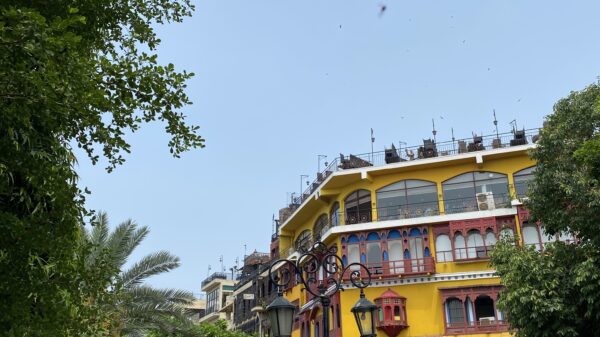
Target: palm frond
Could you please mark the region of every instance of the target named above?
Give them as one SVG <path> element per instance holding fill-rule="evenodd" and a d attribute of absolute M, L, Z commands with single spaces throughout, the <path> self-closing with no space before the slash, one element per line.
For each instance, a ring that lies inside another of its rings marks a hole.
<path fill-rule="evenodd" d="M 132 252 L 128 247 L 137 228 L 137 224 L 130 219 L 121 223 L 120 223 L 110 235 L 106 245 L 109 250 L 110 255 L 113 262 L 116 267 L 121 268 L 125 263 L 129 255 L 127 252 Z"/>
<path fill-rule="evenodd" d="M 92 223 L 92 231 L 88 235 L 88 239 L 92 244 L 97 245 L 101 247 L 105 247 L 107 240 L 109 236 L 109 223 L 108 216 L 106 212 L 99 212 L 97 218 Z"/>
<path fill-rule="evenodd" d="M 121 285 L 125 288 L 128 288 L 142 283 L 144 279 L 154 275 L 169 271 L 180 266 L 179 258 L 166 251 L 161 251 L 146 256 L 136 263 L 129 269 L 123 272 L 120 276 Z"/>

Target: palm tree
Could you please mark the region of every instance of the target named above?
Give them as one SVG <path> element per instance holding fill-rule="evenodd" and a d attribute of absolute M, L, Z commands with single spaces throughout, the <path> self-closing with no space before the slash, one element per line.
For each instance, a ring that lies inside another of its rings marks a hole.
<path fill-rule="evenodd" d="M 91 230 L 84 230 L 86 240 L 91 244 L 92 248 L 87 257 L 86 264 L 90 267 L 103 263 L 108 263 L 115 273 L 108 286 L 109 293 L 112 294 L 110 303 L 106 304 L 106 310 L 111 310 L 113 318 L 110 327 L 112 336 L 144 336 L 150 331 L 159 331 L 169 335 L 178 332 L 190 323 L 184 306 L 191 303 L 193 296 L 190 292 L 176 289 L 159 289 L 143 284 L 144 280 L 151 276 L 170 271 L 180 265 L 179 258 L 166 251 L 161 251 L 147 255 L 137 262 L 133 263 L 127 270 L 123 268 L 133 251 L 149 233 L 149 229 L 145 226 L 139 227 L 132 219 L 121 223 L 111 233 L 109 230 L 108 215 L 101 211 L 93 222 Z"/>

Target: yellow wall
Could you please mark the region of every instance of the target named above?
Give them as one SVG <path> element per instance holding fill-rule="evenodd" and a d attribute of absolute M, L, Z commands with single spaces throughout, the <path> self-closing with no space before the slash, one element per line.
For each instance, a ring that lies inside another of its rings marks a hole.
<path fill-rule="evenodd" d="M 424 167 L 420 166 L 418 170 L 384 175 L 373 176 L 371 181 L 367 180 L 362 180 L 339 189 L 339 194 L 328 203 L 322 202 L 322 206 L 318 210 L 310 215 L 309 220 L 294 228 L 286 228 L 285 232 L 292 234 L 293 239 L 283 240 L 280 244 L 280 251 L 285 254 L 292 245 L 296 237 L 302 232 L 307 229 L 312 232 L 313 226 L 320 215 L 324 214 L 328 214 L 331 207 L 336 201 L 340 203 L 340 209 L 343 213 L 344 207 L 344 200 L 350 193 L 359 189 L 365 189 L 371 191 L 372 198 L 373 219 L 376 219 L 376 191 L 381 188 L 393 183 L 403 180 L 412 179 L 431 181 L 438 184 L 438 196 L 440 204 L 440 214 L 444 214 L 443 201 L 443 194 L 441 186 L 442 182 L 461 174 L 476 171 L 491 171 L 508 175 L 509 187 L 509 194 L 516 195 L 514 188 L 513 179 L 512 175 L 516 172 L 534 165 L 535 163 L 527 156 L 526 152 L 522 152 L 519 156 L 514 157 L 485 160 L 481 166 L 475 163 L 467 163 L 445 166 Z"/>
<path fill-rule="evenodd" d="M 336 194 L 328 199 L 324 198 L 317 210 L 306 217 L 307 221 L 297 224 L 291 228 L 285 228 L 285 232 L 290 235 L 289 239 L 281 241 L 280 248 L 282 253 L 287 252 L 297 235 L 306 229 L 312 230 L 315 222 L 320 215 L 328 212 L 335 201 L 340 202 L 340 211 L 344 210 L 344 200 L 348 194 L 358 189 L 366 189 L 371 191 L 373 212 L 376 213 L 376 190 L 395 182 L 407 179 L 417 179 L 435 182 L 438 186 L 438 194 L 440 205 L 440 214 L 443 214 L 443 205 L 442 182 L 461 174 L 474 171 L 489 171 L 507 174 L 509 183 L 509 193 L 515 194 L 512 174 L 536 164 L 527 156 L 527 152 L 523 151 L 517 155 L 502 158 L 486 159 L 481 166 L 474 162 L 440 166 L 420 166 L 415 170 L 383 175 L 374 171 L 370 179 L 364 179 L 335 189 Z M 444 332 L 444 317 L 441 297 L 438 289 L 442 287 L 456 287 L 474 285 L 499 284 L 499 279 L 494 278 L 477 279 L 393 285 L 389 288 L 406 298 L 407 319 L 409 327 L 400 333 L 398 337 L 415 336 L 442 336 Z M 358 331 L 350 310 L 359 298 L 359 290 L 353 289 L 341 292 L 342 337 L 358 337 Z M 470 261 L 465 263 L 450 262 L 444 263 L 436 263 L 436 273 L 448 273 L 482 271 L 491 269 L 488 261 Z M 389 287 L 371 286 L 365 290 L 366 297 L 373 301 Z M 306 297 L 300 291 L 300 285 L 285 294 L 289 302 L 299 298 L 302 306 Z M 487 336 L 510 336 L 510 333 L 492 333 L 488 334 L 468 334 L 472 337 Z M 429 239 L 431 247 L 431 253 L 435 257 L 433 230 L 429 225 Z M 328 239 L 334 242 L 340 247 L 340 237 L 336 236 Z M 300 328 L 293 332 L 292 337 L 300 337 Z M 378 337 L 388 337 L 384 332 L 378 331 Z M 517 234 L 521 233 L 517 225 Z M 314 330 L 312 325 L 311 336 Z"/>

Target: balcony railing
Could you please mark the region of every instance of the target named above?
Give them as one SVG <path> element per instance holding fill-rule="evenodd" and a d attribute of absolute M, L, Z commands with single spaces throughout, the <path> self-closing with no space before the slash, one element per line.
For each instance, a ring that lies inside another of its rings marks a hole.
<path fill-rule="evenodd" d="M 330 175 L 334 172 L 342 170 L 364 167 L 376 167 L 401 162 L 425 159 L 435 157 L 450 156 L 464 153 L 503 148 L 519 145 L 531 144 L 536 142 L 539 134 L 539 128 L 525 130 L 523 137 L 518 140 L 512 132 L 478 137 L 478 142 L 475 142 L 474 137 L 435 143 L 432 148 L 425 148 L 425 145 L 412 146 L 395 150 L 386 150 L 356 155 L 342 156 L 336 158 L 323 170 L 317 173 L 316 179 L 305 189 L 301 195 L 293 198 L 292 203 L 298 205 L 304 202 L 326 179 Z"/>
<path fill-rule="evenodd" d="M 446 214 L 451 214 L 484 210 L 490 210 L 502 208 L 511 208 L 511 198 L 509 194 L 493 194 L 493 203 L 488 201 L 478 202 L 476 196 L 462 198 L 444 199 L 444 206 Z"/>
<path fill-rule="evenodd" d="M 435 262 L 433 257 L 424 257 L 422 258 L 407 259 L 392 261 L 385 261 L 374 263 L 364 263 L 371 273 L 373 277 L 382 277 L 403 275 L 417 275 L 431 273 L 435 273 Z M 349 278 L 349 274 L 344 276 Z"/>
<path fill-rule="evenodd" d="M 238 278 L 240 274 L 236 274 L 232 275 L 232 273 L 222 272 L 215 272 L 201 282 L 201 287 L 203 287 L 212 281 L 218 279 L 229 280 L 233 280 Z"/>
<path fill-rule="evenodd" d="M 508 322 L 504 320 L 486 319 L 480 319 L 479 321 L 473 322 L 446 323 L 446 334 L 461 334 L 482 333 L 486 333 L 504 331 L 508 331 Z"/>
<path fill-rule="evenodd" d="M 427 202 L 406 204 L 385 206 L 377 208 L 377 220 L 381 221 L 414 218 L 428 216 L 440 215 L 438 200 L 431 202 Z"/>
<path fill-rule="evenodd" d="M 483 246 L 466 247 L 456 248 L 452 251 L 436 251 L 437 262 L 449 262 L 454 260 L 456 262 L 476 260 L 488 259 L 492 250 L 494 246 L 493 245 Z"/>

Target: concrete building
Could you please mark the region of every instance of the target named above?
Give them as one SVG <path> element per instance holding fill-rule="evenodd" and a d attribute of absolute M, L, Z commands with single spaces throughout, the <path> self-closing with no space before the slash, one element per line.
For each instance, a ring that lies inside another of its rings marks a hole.
<path fill-rule="evenodd" d="M 201 289 L 206 295 L 206 302 L 205 315 L 199 319 L 199 323 L 206 322 L 214 322 L 220 319 L 226 320 L 230 326 L 232 324 L 231 315 L 224 308 L 231 304 L 234 288 L 237 283 L 237 275 L 223 272 L 215 272 L 204 280 L 201 282 Z"/>
<path fill-rule="evenodd" d="M 502 288 L 489 263 L 489 254 L 500 236 L 519 236 L 521 245 L 532 245 L 541 250 L 549 239 L 571 240 L 567 237 L 548 237 L 541 225 L 528 222 L 528 212 L 522 205 L 535 164 L 526 152 L 535 146 L 538 135 L 538 129 L 441 143 L 426 139 L 422 145 L 398 150 L 393 146 L 390 150 L 362 155 L 342 156 L 317 175 L 317 179 L 289 209 L 289 216 L 281 219 L 279 247 L 282 257 L 297 259 L 301 252 L 310 249 L 314 241 L 322 241 L 330 247 L 335 247 L 344 266 L 358 261 L 367 266 L 373 276 L 372 285 L 365 290 L 366 297 L 378 306 L 377 323 L 378 337 L 415 336 L 509 336 L 506 316 L 495 306 Z M 293 337 L 319 337 L 323 335 L 322 309 L 319 302 L 293 281 L 285 292 L 285 297 L 299 307 L 294 324 Z M 341 278 L 345 290 L 332 298 L 330 321 L 330 337 L 357 336 L 358 330 L 350 309 L 359 299 L 359 290 L 353 287 L 346 274 Z M 321 271 L 314 275 L 321 283 L 325 278 Z"/>

